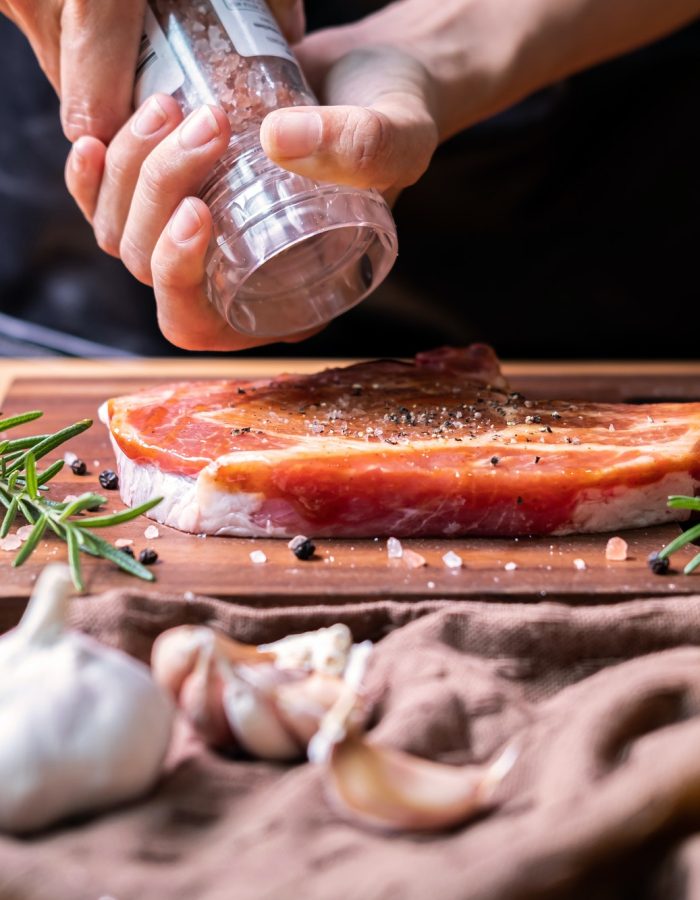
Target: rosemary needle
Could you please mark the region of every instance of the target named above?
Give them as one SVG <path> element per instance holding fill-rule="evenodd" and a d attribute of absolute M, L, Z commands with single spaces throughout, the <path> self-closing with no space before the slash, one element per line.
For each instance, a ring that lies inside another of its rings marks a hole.
<path fill-rule="evenodd" d="M 666 559 L 679 550 L 700 538 L 700 523 L 685 531 L 672 541 L 657 554 L 657 559 Z M 700 497 L 675 496 L 668 497 L 668 507 L 675 509 L 685 509 L 695 511 L 700 511 Z M 684 574 L 691 574 L 696 568 L 700 567 L 700 552 L 684 568 Z"/>
<path fill-rule="evenodd" d="M 4 437 L 0 442 L 0 505 L 5 510 L 0 523 L 0 539 L 7 535 L 17 516 L 21 515 L 33 529 L 11 563 L 16 567 L 22 565 L 32 553 L 48 528 L 66 542 L 71 573 L 76 589 L 82 592 L 85 588 L 81 566 L 80 551 L 111 561 L 127 572 L 144 580 L 153 581 L 155 577 L 150 570 L 93 533 L 92 529 L 116 525 L 132 520 L 156 506 L 162 498 L 155 498 L 139 506 L 109 515 L 85 516 L 85 512 L 96 510 L 107 502 L 105 497 L 89 491 L 68 502 L 57 502 L 43 496 L 47 483 L 65 466 L 62 460 L 54 462 L 41 472 L 37 465 L 38 460 L 67 441 L 88 429 L 92 424 L 91 420 L 82 420 L 51 434 L 42 434 L 10 440 L 4 434 L 12 428 L 42 417 L 42 411 L 31 411 L 0 420 L 0 433 Z"/>

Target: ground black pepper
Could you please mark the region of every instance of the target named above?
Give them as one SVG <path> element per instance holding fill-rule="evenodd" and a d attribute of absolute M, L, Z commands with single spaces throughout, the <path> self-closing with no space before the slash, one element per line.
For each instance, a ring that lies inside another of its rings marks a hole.
<path fill-rule="evenodd" d="M 490 461 L 493 466 L 497 466 L 500 460 L 501 459 L 497 456 L 492 456 Z"/>
<path fill-rule="evenodd" d="M 133 550 L 131 546 L 126 546 L 119 548 L 121 552 L 133 558 L 134 558 L 135 555 Z"/>

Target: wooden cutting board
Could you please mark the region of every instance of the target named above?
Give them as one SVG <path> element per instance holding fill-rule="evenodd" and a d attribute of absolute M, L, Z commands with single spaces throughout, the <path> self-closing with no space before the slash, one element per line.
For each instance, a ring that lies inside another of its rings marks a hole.
<path fill-rule="evenodd" d="M 413 540 L 404 543 L 426 556 L 428 566 L 414 570 L 388 565 L 384 540 L 318 540 L 317 560 L 297 562 L 283 541 L 269 539 L 201 538 L 159 526 L 160 536 L 148 542 L 143 535 L 149 521 L 142 519 L 101 532 L 106 539 L 131 538 L 136 552 L 149 545 L 159 553 L 155 584 L 140 583 L 104 560 L 83 559 L 89 592 L 124 586 L 181 593 L 188 591 L 260 605 L 312 603 L 340 603 L 385 598 L 407 601 L 418 598 L 552 600 L 581 603 L 698 592 L 700 576 L 653 576 L 646 564 L 648 553 L 663 546 L 679 532 L 674 524 L 626 533 L 631 558 L 624 562 L 608 562 L 604 556 L 608 535 L 536 539 L 463 539 Z M 45 417 L 25 431 L 49 431 L 86 417 L 95 419 L 95 426 L 48 459 L 59 458 L 69 448 L 88 463 L 89 474 L 80 478 L 67 469 L 56 478 L 50 495 L 60 500 L 65 494 L 99 489 L 97 474 L 114 463 L 105 428 L 96 419 L 98 406 L 108 397 L 167 380 L 184 378 L 261 376 L 286 371 L 310 371 L 327 365 L 322 361 L 196 360 L 96 363 L 60 361 L 0 361 L 0 394 L 5 390 L 4 414 L 12 414 L 29 409 L 44 409 Z M 700 364 L 636 365 L 520 364 L 505 367 L 515 388 L 532 397 L 641 401 L 700 399 Z M 52 536 L 46 539 L 22 569 L 11 568 L 12 554 L 0 551 L 0 589 L 5 621 L 19 615 L 39 570 L 46 562 L 65 558 L 65 546 Z M 449 549 L 463 557 L 465 566 L 456 571 L 446 569 L 440 558 Z M 249 554 L 254 549 L 263 550 L 269 562 L 253 566 Z M 122 508 L 117 492 L 108 495 L 110 511 Z M 693 555 L 686 550 L 673 561 L 679 566 Z M 578 571 L 573 560 L 584 559 L 587 569 Z M 513 572 L 503 568 L 509 561 L 518 564 Z"/>

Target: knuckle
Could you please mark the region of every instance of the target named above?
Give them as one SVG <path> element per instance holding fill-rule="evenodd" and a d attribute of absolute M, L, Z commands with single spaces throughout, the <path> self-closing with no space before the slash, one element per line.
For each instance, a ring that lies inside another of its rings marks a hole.
<path fill-rule="evenodd" d="M 352 117 L 347 120 L 341 132 L 340 141 L 341 149 L 351 162 L 353 174 L 370 180 L 379 160 L 386 154 L 388 142 L 388 131 L 383 117 L 375 111 L 367 109 L 362 115 Z"/>
<path fill-rule="evenodd" d="M 63 130 L 67 139 L 72 142 L 85 135 L 96 137 L 105 143 L 109 142 L 116 132 L 120 124 L 115 116 L 109 110 L 95 110 L 88 101 L 75 101 L 69 100 L 61 105 L 61 121 Z"/>
<path fill-rule="evenodd" d="M 150 154 L 142 165 L 139 177 L 137 190 L 142 201 L 150 208 L 157 209 L 162 203 L 167 191 L 169 176 L 168 168 L 156 155 Z"/>

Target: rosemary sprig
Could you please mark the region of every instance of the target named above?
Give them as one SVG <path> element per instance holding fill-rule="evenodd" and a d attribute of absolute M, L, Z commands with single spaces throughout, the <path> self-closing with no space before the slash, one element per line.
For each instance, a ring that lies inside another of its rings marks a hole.
<path fill-rule="evenodd" d="M 45 497 L 46 485 L 65 466 L 62 460 L 56 461 L 42 471 L 37 466 L 38 460 L 67 441 L 88 429 L 92 424 L 91 420 L 82 420 L 51 434 L 42 434 L 10 440 L 5 438 L 5 433 L 16 426 L 30 422 L 43 416 L 41 411 L 32 411 L 0 420 L 0 508 L 5 510 L 0 523 L 0 538 L 4 538 L 20 514 L 33 528 L 11 564 L 16 567 L 22 565 L 34 551 L 48 528 L 67 543 L 69 564 L 76 589 L 84 592 L 85 587 L 82 575 L 80 551 L 111 561 L 128 573 L 147 581 L 154 581 L 154 574 L 135 559 L 92 533 L 92 529 L 116 525 L 132 520 L 156 506 L 162 498 L 155 498 L 139 506 L 109 515 L 85 516 L 85 512 L 97 510 L 107 502 L 106 497 L 88 491 L 69 502 L 57 502 Z"/>
<path fill-rule="evenodd" d="M 657 559 L 666 559 L 679 550 L 700 538 L 700 524 L 696 524 L 684 532 L 672 541 L 657 554 Z M 685 509 L 695 511 L 700 511 L 700 498 L 674 495 L 668 498 L 668 507 L 675 509 Z M 684 574 L 690 574 L 700 566 L 700 552 L 684 568 Z"/>

